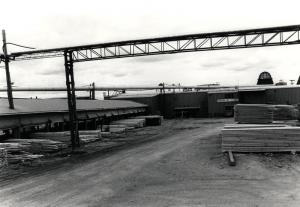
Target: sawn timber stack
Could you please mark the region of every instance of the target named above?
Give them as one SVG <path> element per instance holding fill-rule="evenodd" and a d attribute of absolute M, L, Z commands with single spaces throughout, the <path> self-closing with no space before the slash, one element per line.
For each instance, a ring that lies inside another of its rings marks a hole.
<path fill-rule="evenodd" d="M 274 105 L 260 104 L 236 104 L 234 108 L 234 116 L 235 120 L 237 123 L 248 124 L 263 124 L 272 123 L 273 121 L 273 113 L 275 109 Z"/>
<path fill-rule="evenodd" d="M 291 126 L 283 127 L 276 127 L 272 126 L 272 127 L 243 128 L 222 129 L 222 151 L 224 152 L 228 151 L 237 152 L 272 152 L 295 151 L 300 151 L 300 127 L 289 127 Z"/>

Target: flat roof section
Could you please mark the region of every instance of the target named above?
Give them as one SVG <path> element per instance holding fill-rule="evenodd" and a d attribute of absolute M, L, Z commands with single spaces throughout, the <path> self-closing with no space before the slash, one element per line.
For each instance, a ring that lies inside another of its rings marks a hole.
<path fill-rule="evenodd" d="M 0 99 L 0 116 L 26 114 L 34 114 L 54 112 L 68 112 L 68 99 L 14 99 L 15 109 L 9 109 L 8 104 L 8 99 Z M 138 103 L 132 101 L 122 100 L 76 100 L 77 106 L 77 111 L 81 111 L 110 110 L 117 109 L 138 108 L 147 107 L 146 105 Z"/>

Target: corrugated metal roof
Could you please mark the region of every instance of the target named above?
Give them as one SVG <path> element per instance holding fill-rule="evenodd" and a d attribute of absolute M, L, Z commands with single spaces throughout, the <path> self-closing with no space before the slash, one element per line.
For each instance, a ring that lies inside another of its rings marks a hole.
<path fill-rule="evenodd" d="M 63 112 L 68 111 L 68 99 L 14 99 L 15 110 L 9 109 L 8 104 L 8 99 L 0 99 L 0 116 L 4 115 L 25 114 L 55 112 Z M 86 111 L 103 110 L 116 109 L 135 108 L 146 107 L 146 105 L 138 103 L 132 101 L 120 100 L 77 100 L 77 111 Z"/>

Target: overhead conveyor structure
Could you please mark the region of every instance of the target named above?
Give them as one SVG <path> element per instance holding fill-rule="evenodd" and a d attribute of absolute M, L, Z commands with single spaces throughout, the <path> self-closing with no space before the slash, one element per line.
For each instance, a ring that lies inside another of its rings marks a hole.
<path fill-rule="evenodd" d="M 79 146 L 76 111 L 75 87 L 73 67 L 73 63 L 97 60 L 101 60 L 119 58 L 144 56 L 166 54 L 171 54 L 188 52 L 233 49 L 263 47 L 298 44 L 300 43 L 299 35 L 300 25 L 293 25 L 291 26 L 276 27 L 231 31 L 194 34 L 155 38 L 134 40 L 95 44 L 70 47 L 66 47 L 50 49 L 29 51 L 12 53 L 7 56 L 1 56 L 2 60 L 7 61 L 7 58 L 12 61 L 59 57 L 64 57 L 65 63 L 66 81 L 68 96 L 69 115 L 71 122 L 71 136 L 73 147 Z"/>
<path fill-rule="evenodd" d="M 12 53 L 10 57 L 14 60 L 38 59 L 64 56 L 66 51 L 72 52 L 72 62 L 79 62 L 118 58 L 166 54 L 200 51 L 245 48 L 285 45 L 295 44 L 299 44 L 299 37 L 300 25 L 295 25 L 293 26 L 276 27 L 268 28 L 256 29 L 232 31 L 194 34 L 175 36 L 155 38 L 134 40 L 96 44 L 59 48 Z"/>

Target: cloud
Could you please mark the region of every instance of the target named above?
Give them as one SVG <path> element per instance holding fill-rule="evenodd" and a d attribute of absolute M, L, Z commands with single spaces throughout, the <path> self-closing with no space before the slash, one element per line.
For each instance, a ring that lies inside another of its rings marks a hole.
<path fill-rule="evenodd" d="M 40 75 L 48 75 L 46 76 L 50 75 L 54 75 L 54 76 L 58 75 L 65 74 L 65 70 L 62 68 L 58 68 L 60 69 L 50 69 L 38 72 Z"/>
<path fill-rule="evenodd" d="M 201 70 L 203 67 L 204 69 L 207 68 L 207 69 L 219 67 L 224 67 L 224 63 L 227 61 L 219 60 L 215 62 L 209 62 L 201 64 L 202 68 L 201 66 Z"/>
<path fill-rule="evenodd" d="M 269 70 L 273 70 L 275 68 L 274 64 L 270 62 L 267 60 L 261 61 L 263 60 L 259 60 L 259 61 L 252 62 L 248 62 L 238 65 L 236 64 L 228 66 L 227 69 L 236 72 L 247 72 L 253 70 L 258 70 L 262 71 Z"/>
<path fill-rule="evenodd" d="M 172 55 L 153 55 L 155 56 L 139 57 L 132 59 L 135 63 L 136 62 L 146 63 L 151 62 L 159 62 L 168 61 L 172 59 L 175 59 L 176 57 Z"/>
<path fill-rule="evenodd" d="M 118 78 L 127 76 L 127 73 L 115 73 L 117 74 L 113 74 L 112 76 Z"/>

